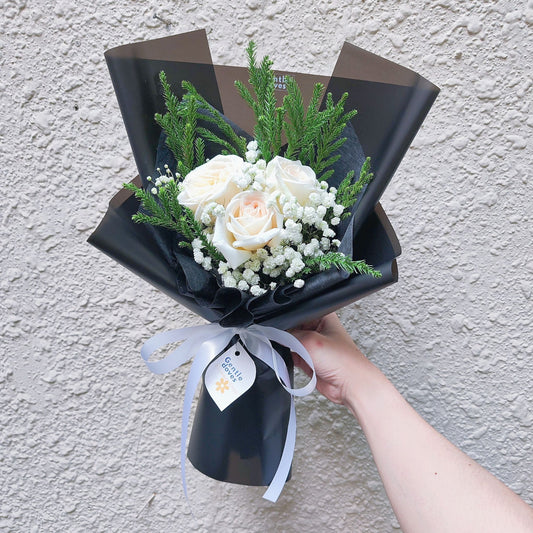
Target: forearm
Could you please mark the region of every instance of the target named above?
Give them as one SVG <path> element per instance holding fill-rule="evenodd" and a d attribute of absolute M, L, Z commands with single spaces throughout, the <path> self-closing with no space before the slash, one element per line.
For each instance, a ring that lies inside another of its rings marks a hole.
<path fill-rule="evenodd" d="M 497 479 L 454 446 L 430 426 L 412 409 L 380 371 L 369 362 L 365 360 L 347 391 L 347 405 L 359 421 L 368 441 L 392 506 L 405 533 L 450 532 L 486 533 L 493 532 L 533 532 L 533 510 Z"/>

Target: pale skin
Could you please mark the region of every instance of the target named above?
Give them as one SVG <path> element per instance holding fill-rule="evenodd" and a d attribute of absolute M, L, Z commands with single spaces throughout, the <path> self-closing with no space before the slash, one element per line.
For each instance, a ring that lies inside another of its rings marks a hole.
<path fill-rule="evenodd" d="M 318 391 L 331 401 L 346 406 L 357 419 L 366 436 L 389 499 L 404 533 L 533 533 L 533 510 L 505 485 L 452 444 L 421 418 L 403 398 L 384 374 L 362 354 L 343 327 L 335 314 L 330 314 L 317 321 L 291 331 L 309 351 L 315 367 Z M 296 355 L 294 363 L 308 373 L 310 368 Z"/>

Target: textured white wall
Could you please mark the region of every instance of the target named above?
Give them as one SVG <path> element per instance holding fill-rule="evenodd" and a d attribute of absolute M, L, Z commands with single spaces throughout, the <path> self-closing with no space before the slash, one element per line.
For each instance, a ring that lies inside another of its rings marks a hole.
<path fill-rule="evenodd" d="M 262 489 L 220 484 L 188 468 L 192 515 L 181 493 L 178 463 L 179 424 L 186 368 L 161 378 L 149 374 L 137 354 L 143 339 L 164 329 L 202 322 L 85 243 L 101 217 L 112 194 L 136 171 L 102 54 L 105 48 L 206 27 L 215 62 L 244 65 L 244 44 L 252 37 L 280 69 L 329 74 L 344 39 L 419 71 L 443 90 L 382 201 L 403 243 L 398 284 L 340 312 L 344 323 L 365 352 L 383 370 L 427 420 L 531 503 L 533 498 L 532 299 L 531 128 L 533 2 L 467 0 L 354 2 L 349 7 L 337 0 L 227 2 L 223 0 L 171 1 L 5 0 L 0 16 L 0 157 L 3 180 L 0 208 L 1 269 L 0 454 L 0 531 L 135 531 L 182 532 L 339 531 L 386 532 L 399 530 L 361 431 L 346 410 L 315 395 L 298 401 L 299 427 L 293 477 L 275 506 L 261 499 Z M 151 505 L 142 508 L 155 491 Z"/>

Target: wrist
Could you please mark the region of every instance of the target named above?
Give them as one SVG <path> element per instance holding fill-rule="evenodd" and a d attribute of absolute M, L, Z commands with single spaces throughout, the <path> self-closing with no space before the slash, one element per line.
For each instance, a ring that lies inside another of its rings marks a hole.
<path fill-rule="evenodd" d="M 391 383 L 379 369 L 367 359 L 365 358 L 351 374 L 348 379 L 343 403 L 348 408 L 361 424 L 367 412 L 373 413 L 373 403 L 390 387 L 394 388 Z"/>

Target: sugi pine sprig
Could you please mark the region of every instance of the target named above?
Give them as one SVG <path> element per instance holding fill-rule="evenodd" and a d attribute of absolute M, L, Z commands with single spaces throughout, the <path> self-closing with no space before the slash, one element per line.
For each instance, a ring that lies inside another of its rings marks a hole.
<path fill-rule="evenodd" d="M 132 220 L 137 223 L 145 223 L 175 231 L 183 239 L 179 241 L 179 246 L 191 248 L 191 244 L 194 239 L 199 239 L 211 258 L 216 261 L 223 261 L 224 257 L 209 241 L 200 222 L 196 220 L 192 211 L 179 203 L 178 198 L 179 191 L 178 185 L 173 177 L 167 176 L 149 191 L 139 187 L 132 183 L 124 183 L 124 188 L 133 192 L 140 202 L 142 210 L 132 216 Z"/>
<path fill-rule="evenodd" d="M 304 261 L 306 266 L 302 272 L 306 274 L 316 273 L 327 270 L 333 267 L 344 270 L 349 273 L 368 274 L 378 278 L 382 276 L 382 273 L 366 263 L 364 260 L 354 260 L 339 252 L 328 252 L 326 254 L 314 257 L 306 257 Z"/>
<path fill-rule="evenodd" d="M 324 85 L 320 83 L 314 84 L 313 93 L 308 106 L 306 110 L 303 102 L 303 98 L 299 87 L 294 78 L 287 76 L 286 78 L 287 94 L 284 98 L 283 105 L 287 113 L 287 120 L 285 120 L 285 133 L 287 140 L 287 148 L 284 156 L 290 159 L 297 159 L 303 148 L 313 141 L 319 135 L 322 122 L 319 118 L 319 108 L 324 90 Z"/>
<path fill-rule="evenodd" d="M 272 67 L 273 62 L 266 55 L 258 66 L 256 62 L 256 45 L 252 41 L 247 48 L 248 60 L 249 81 L 252 87 L 253 94 L 241 81 L 236 81 L 235 84 L 241 96 L 254 112 L 256 119 L 256 124 L 254 130 L 254 135 L 263 158 L 267 162 L 280 153 L 282 144 L 282 135 L 285 111 L 283 107 L 277 107 L 274 74 Z"/>
<path fill-rule="evenodd" d="M 163 114 L 156 114 L 155 119 L 167 136 L 166 143 L 176 159 L 177 163 L 177 171 L 183 178 L 194 168 L 205 163 L 205 142 L 215 143 L 222 147 L 221 153 L 229 153 L 243 157 L 246 151 L 246 139 L 237 135 L 218 110 L 211 106 L 198 92 L 191 83 L 186 81 L 182 82 L 182 86 L 185 92 L 181 101 L 173 92 L 164 71 L 161 71 L 160 78 L 167 112 Z M 215 124 L 218 134 L 203 126 L 203 124 Z"/>
<path fill-rule="evenodd" d="M 213 142 L 222 146 L 223 152 L 244 157 L 246 150 L 247 141 L 244 137 L 237 135 L 228 122 L 226 122 L 220 112 L 210 105 L 189 81 L 183 81 L 182 86 L 197 102 L 201 111 L 200 120 L 215 125 L 221 135 L 216 135 L 210 130 L 204 127 L 198 128 L 198 133 L 203 136 L 206 140 Z"/>
<path fill-rule="evenodd" d="M 336 202 L 345 207 L 345 211 L 341 214 L 341 220 L 351 215 L 348 209 L 353 206 L 364 187 L 371 182 L 374 176 L 370 169 L 371 161 L 370 157 L 367 157 L 361 168 L 359 178 L 355 183 L 352 183 L 354 172 L 353 170 L 349 172 L 339 186 L 336 195 Z"/>
<path fill-rule="evenodd" d="M 247 51 L 249 62 L 249 82 L 252 88 L 252 92 L 239 80 L 235 84 L 241 96 L 254 112 L 256 119 L 256 126 L 254 132 L 261 153 L 266 162 L 281 154 L 283 133 L 287 140 L 287 147 L 284 156 L 290 159 L 296 159 L 313 168 L 320 180 L 327 180 L 333 173 L 332 169 L 328 170 L 341 156 L 334 153 L 347 141 L 341 135 L 348 122 L 357 114 L 356 110 L 345 112 L 344 108 L 348 95 L 344 93 L 338 102 L 334 104 L 331 92 L 326 95 L 326 105 L 323 111 L 319 110 L 324 88 L 320 83 L 315 84 L 309 106 L 305 109 L 301 92 L 295 80 L 288 75 L 287 80 L 287 93 L 281 107 L 276 107 L 275 82 L 275 75 L 272 69 L 272 62 L 267 55 L 257 64 L 255 42 L 250 42 Z"/>
<path fill-rule="evenodd" d="M 340 154 L 334 154 L 345 142 L 346 138 L 341 136 L 349 120 L 357 114 L 356 109 L 345 113 L 343 109 L 349 93 L 344 93 L 338 102 L 334 104 L 331 92 L 326 95 L 326 109 L 318 114 L 322 123 L 318 134 L 306 147 L 303 152 L 303 156 L 308 159 L 307 165 L 312 167 L 320 180 L 326 180 L 330 178 L 334 170 L 325 171 L 335 163 L 340 158 Z M 306 164 L 303 160 L 302 163 Z"/>

